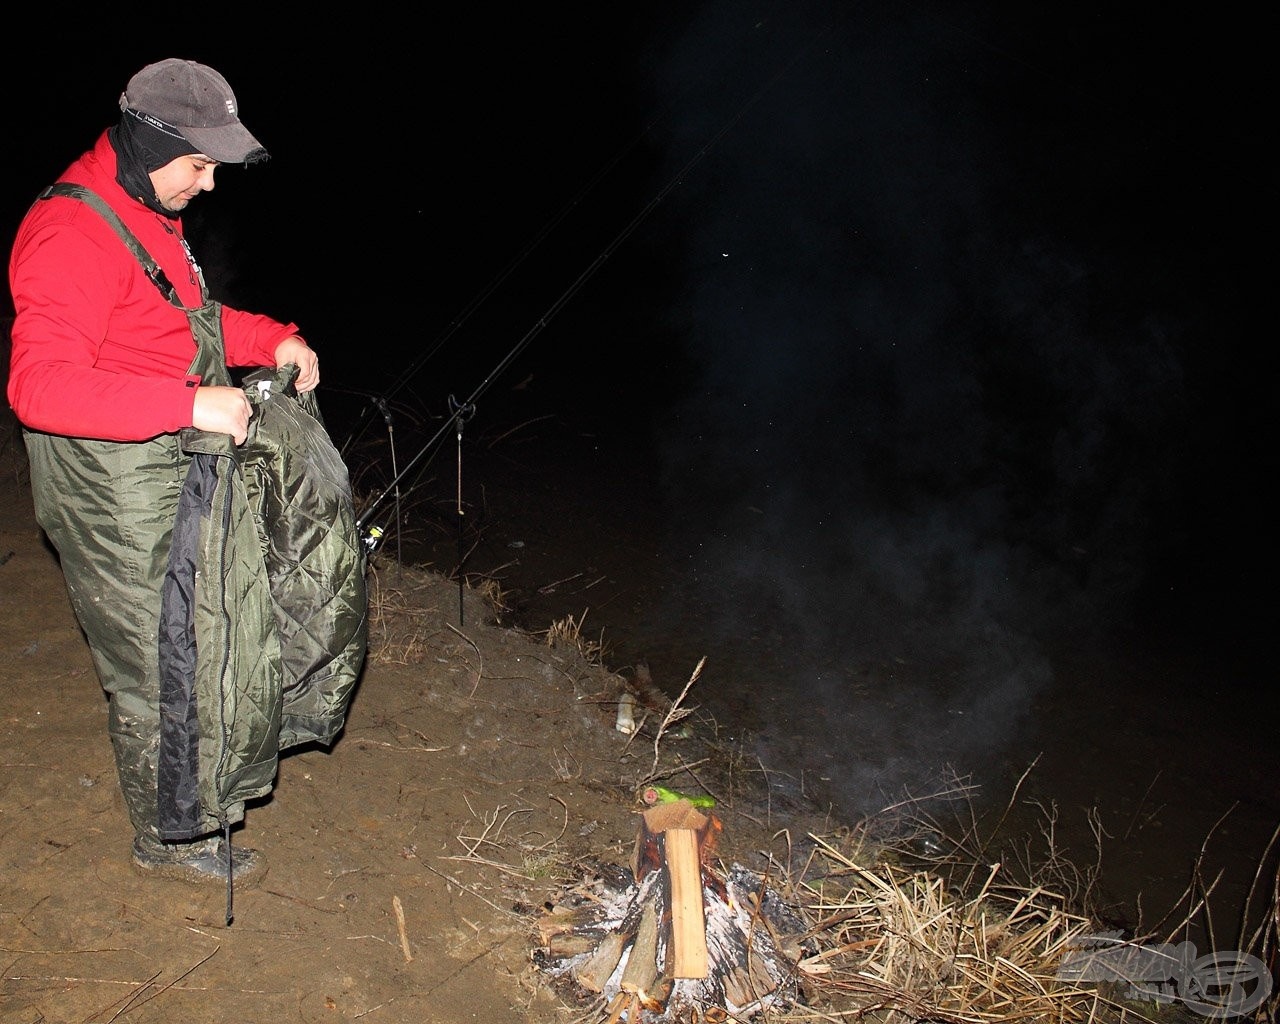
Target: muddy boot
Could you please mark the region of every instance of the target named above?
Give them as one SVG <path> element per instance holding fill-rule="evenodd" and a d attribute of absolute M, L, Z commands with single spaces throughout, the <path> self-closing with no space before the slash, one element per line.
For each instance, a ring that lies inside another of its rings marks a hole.
<path fill-rule="evenodd" d="M 133 845 L 132 862 L 140 874 L 198 883 L 226 884 L 227 880 L 227 842 L 217 834 L 188 842 L 166 843 L 147 835 L 138 835 Z M 232 880 L 239 885 L 253 885 L 266 874 L 265 857 L 256 849 L 232 846 Z"/>

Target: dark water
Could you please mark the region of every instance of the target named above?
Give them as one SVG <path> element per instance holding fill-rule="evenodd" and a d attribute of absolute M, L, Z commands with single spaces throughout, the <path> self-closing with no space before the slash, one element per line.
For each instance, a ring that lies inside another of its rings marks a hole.
<path fill-rule="evenodd" d="M 401 536 L 389 533 L 381 552 L 500 582 L 514 624 L 536 631 L 572 615 L 584 637 L 603 644 L 605 662 L 626 676 L 643 659 L 666 694 L 676 697 L 702 658 L 706 664 L 687 698 L 789 796 L 800 794 L 847 824 L 905 800 L 958 836 L 971 813 L 988 823 L 1007 812 L 999 840 L 1037 864 L 1053 851 L 1083 871 L 1102 871 L 1090 899 L 1117 924 L 1173 927 L 1189 884 L 1216 885 L 1209 904 L 1218 947 L 1226 949 L 1258 871 L 1274 880 L 1275 857 L 1263 857 L 1280 815 L 1274 739 L 1277 705 L 1265 639 L 1275 611 L 1264 596 L 1211 592 L 1206 574 L 1188 572 L 1186 593 L 1162 574 L 1157 592 L 1115 594 L 1090 583 L 1088 552 L 1045 556 L 1042 564 L 1013 566 L 979 547 L 953 545 L 943 555 L 909 546 L 876 557 L 859 547 L 888 541 L 816 500 L 812 509 L 770 506 L 789 474 L 764 475 L 738 494 L 674 481 L 669 437 L 679 413 L 642 403 L 644 392 L 619 385 L 612 396 L 566 394 L 535 374 L 504 379 L 464 423 L 461 456 L 452 426 L 425 457 L 414 441 L 437 435 L 440 419 L 395 426 L 396 464 L 421 457 L 401 489 Z M 390 446 L 381 420 L 365 437 L 365 484 L 388 479 Z M 1014 574 L 1055 575 L 1056 585 L 1033 590 Z M 1018 600 L 999 600 L 1000 587 L 1021 588 Z M 357 396 L 334 396 L 330 404 L 359 404 Z M 465 516 L 456 514 L 459 480 Z"/>

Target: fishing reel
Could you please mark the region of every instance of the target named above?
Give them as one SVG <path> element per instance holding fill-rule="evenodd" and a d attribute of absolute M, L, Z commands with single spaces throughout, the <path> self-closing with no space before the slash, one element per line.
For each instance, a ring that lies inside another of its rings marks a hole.
<path fill-rule="evenodd" d="M 386 532 L 382 525 L 372 524 L 359 530 L 359 537 L 367 555 L 371 556 L 381 545 L 385 538 Z"/>

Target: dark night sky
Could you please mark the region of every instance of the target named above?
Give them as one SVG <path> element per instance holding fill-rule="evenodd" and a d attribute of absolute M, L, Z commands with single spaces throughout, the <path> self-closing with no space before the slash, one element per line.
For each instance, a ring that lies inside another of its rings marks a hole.
<path fill-rule="evenodd" d="M 431 23 L 369 26 L 350 19 L 307 27 L 305 47 L 280 29 L 252 32 L 211 19 L 190 35 L 59 41 L 59 53 L 9 86 L 23 101 L 5 162 L 8 234 L 32 194 L 114 118 L 116 97 L 133 68 L 177 52 L 219 66 L 237 88 L 245 120 L 274 154 L 267 166 L 227 169 L 186 217 L 212 281 L 232 302 L 300 321 L 331 367 L 389 387 L 477 296 L 515 266 L 437 357 L 456 375 L 446 388 L 465 394 L 603 253 L 609 257 L 528 350 L 529 362 L 576 367 L 582 394 L 618 388 L 591 375 L 619 366 L 656 401 L 677 407 L 672 434 L 735 441 L 715 458 L 732 489 L 788 455 L 819 449 L 845 471 L 796 483 L 840 505 L 871 500 L 885 511 L 942 490 L 1039 547 L 1106 549 L 1146 570 L 1176 562 L 1213 588 L 1260 572 L 1254 532 L 1270 525 L 1259 490 L 1270 469 L 1268 373 L 1275 362 L 1261 336 L 1258 234 L 1263 222 L 1259 65 L 1249 58 L 1250 33 L 1235 26 L 1117 20 L 1084 7 L 1033 16 L 1018 4 L 723 3 L 664 5 L 601 21 L 598 7 L 488 17 L 452 14 Z M 671 453 L 674 486 L 683 461 L 705 453 Z"/>
<path fill-rule="evenodd" d="M 651 500 L 687 524 L 692 606 L 699 574 L 713 570 L 732 595 L 710 628 L 727 638 L 750 630 L 761 608 L 815 650 L 912 649 L 911 632 L 926 632 L 993 731 L 1039 675 L 1028 652 L 1046 635 L 1155 617 L 1178 628 L 1216 612 L 1203 643 L 1260 650 L 1273 622 L 1274 327 L 1263 314 L 1274 173 L 1264 154 L 1261 34 L 1247 24 L 1117 16 L 1115 6 L 964 3 L 751 2 L 652 4 L 607 17 L 596 4 L 371 26 L 346 17 L 291 34 L 220 23 L 221 10 L 189 33 L 58 41 L 48 61 L 4 73 L 11 106 L 3 227 L 9 237 L 29 199 L 115 118 L 117 96 L 135 69 L 163 56 L 190 56 L 222 69 L 238 93 L 243 119 L 273 154 L 268 165 L 225 169 L 186 219 L 211 282 L 233 303 L 299 321 L 325 360 L 326 380 L 373 391 L 402 388 L 433 407 L 476 386 L 550 310 L 554 314 L 509 372 L 515 380 L 534 367 L 582 404 L 644 409 L 658 452 Z M 1230 715 L 1275 697 L 1248 671 L 1223 685 Z M 404 375 L 443 337 L 422 374 Z"/>

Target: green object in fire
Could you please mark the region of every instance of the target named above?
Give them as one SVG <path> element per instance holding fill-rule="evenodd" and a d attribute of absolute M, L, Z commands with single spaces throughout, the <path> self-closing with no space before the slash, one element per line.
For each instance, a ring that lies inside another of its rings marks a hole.
<path fill-rule="evenodd" d="M 643 792 L 643 799 L 646 804 L 653 805 L 684 800 L 696 807 L 709 808 L 715 805 L 715 799 L 709 796 L 696 796 L 683 793 L 657 785 L 652 785 L 645 788 Z"/>

